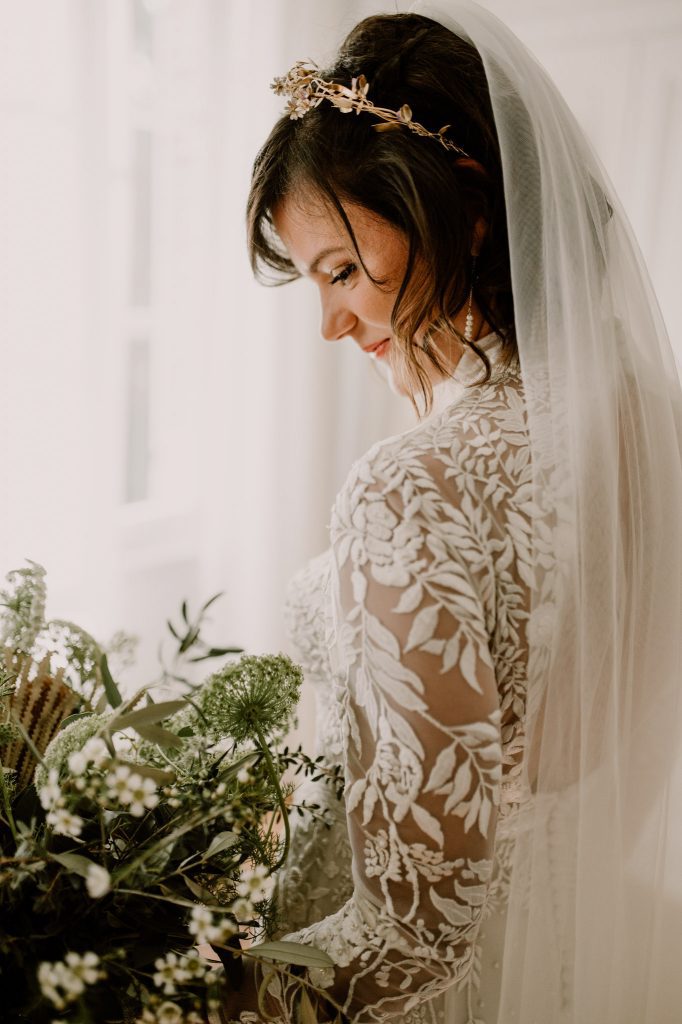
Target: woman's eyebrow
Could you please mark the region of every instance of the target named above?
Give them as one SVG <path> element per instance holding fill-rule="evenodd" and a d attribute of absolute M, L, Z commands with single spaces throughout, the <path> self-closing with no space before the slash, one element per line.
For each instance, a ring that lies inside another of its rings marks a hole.
<path fill-rule="evenodd" d="M 320 263 L 329 256 L 339 252 L 347 252 L 348 250 L 343 247 L 334 247 L 330 248 L 327 248 L 321 251 L 314 259 L 306 272 L 306 273 L 311 274 L 318 271 Z"/>

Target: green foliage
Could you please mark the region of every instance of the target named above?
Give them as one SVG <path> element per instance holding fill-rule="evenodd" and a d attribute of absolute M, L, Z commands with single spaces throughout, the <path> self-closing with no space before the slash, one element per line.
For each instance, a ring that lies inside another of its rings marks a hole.
<path fill-rule="evenodd" d="M 208 997 L 220 999 L 242 954 L 241 940 L 260 943 L 249 955 L 263 956 L 281 965 L 320 964 L 324 954 L 293 944 L 263 944 L 277 919 L 271 874 L 287 855 L 289 829 L 283 771 L 325 772 L 301 752 L 278 751 L 278 740 L 293 715 L 300 688 L 302 670 L 283 655 L 243 658 L 227 665 L 177 699 L 155 702 L 148 686 L 125 700 L 109 668 L 107 654 L 87 632 L 71 622 L 45 623 L 44 569 L 35 567 L 10 574 L 2 621 L 6 660 L 43 657 L 47 640 L 59 635 L 65 680 L 81 696 L 77 712 L 69 715 L 44 752 L 34 747 L 32 728 L 12 718 L 13 673 L 7 670 L 0 682 L 0 762 L 4 746 L 22 737 L 38 762 L 33 785 L 15 793 L 12 772 L 0 765 L 0 974 L 4 1018 L 20 1024 L 48 1024 L 56 1019 L 82 1024 L 129 1019 L 170 999 L 179 1006 L 184 1021 L 205 1020 Z M 171 629 L 179 645 L 174 665 L 241 653 L 241 649 L 205 645 L 199 633 L 212 598 L 192 620 L 184 602 L 180 613 L 185 629 Z M 209 979 L 192 951 L 195 944 L 211 942 L 229 971 Z M 314 1005 L 315 990 L 302 975 L 299 983 L 311 993 L 305 1005 Z"/>
<path fill-rule="evenodd" d="M 38 634 L 44 623 L 46 594 L 45 577 L 45 569 L 37 563 L 29 561 L 29 567 L 11 571 L 6 578 L 10 587 L 0 592 L 0 647 L 6 646 L 22 652 L 30 651 Z"/>

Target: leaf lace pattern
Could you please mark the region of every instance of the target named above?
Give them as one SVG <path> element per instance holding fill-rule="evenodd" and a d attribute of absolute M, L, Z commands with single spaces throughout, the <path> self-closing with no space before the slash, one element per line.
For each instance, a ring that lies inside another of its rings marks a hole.
<path fill-rule="evenodd" d="M 300 650 L 308 643 L 307 667 L 318 684 L 319 747 L 345 766 L 345 809 L 339 808 L 332 831 L 308 824 L 295 829 L 293 855 L 279 882 L 284 916 L 291 930 L 284 937 L 324 949 L 336 963 L 329 990 L 352 1024 L 386 1021 L 422 1022 L 439 1020 L 437 996 L 453 986 L 465 993 L 468 1022 L 483 1019 L 472 1007 L 480 977 L 482 924 L 504 904 L 512 829 L 505 828 L 525 799 L 519 782 L 527 682 L 526 630 L 533 573 L 530 544 L 531 520 L 540 513 L 532 506 L 528 440 L 523 391 L 519 375 L 508 369 L 486 384 L 464 390 L 456 402 L 407 433 L 379 442 L 354 464 L 331 512 L 331 549 L 297 577 L 288 605 L 290 632 Z"/>

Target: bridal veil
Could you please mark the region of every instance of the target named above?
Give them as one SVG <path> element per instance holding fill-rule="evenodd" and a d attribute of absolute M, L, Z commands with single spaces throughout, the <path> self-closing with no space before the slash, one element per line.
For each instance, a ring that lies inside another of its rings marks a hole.
<path fill-rule="evenodd" d="M 415 3 L 411 10 L 441 23 L 476 46 L 486 69 L 502 156 L 520 365 L 527 395 L 533 474 L 531 544 L 536 568 L 529 625 L 529 677 L 525 759 L 518 783 L 527 799 L 520 801 L 504 950 L 498 1024 L 675 1024 L 682 1016 L 682 965 L 676 963 L 682 938 L 682 908 L 671 886 L 678 818 L 682 664 L 682 397 L 674 358 L 642 258 L 609 180 L 556 88 L 524 45 L 492 14 L 467 0 L 448 3 Z"/>

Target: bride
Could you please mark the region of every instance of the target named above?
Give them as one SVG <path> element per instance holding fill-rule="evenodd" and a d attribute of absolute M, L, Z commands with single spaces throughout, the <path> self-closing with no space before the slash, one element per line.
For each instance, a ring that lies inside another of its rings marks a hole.
<path fill-rule="evenodd" d="M 496 18 L 467 0 L 416 5 L 410 13 L 369 17 L 353 28 L 329 68 L 298 64 L 274 84 L 288 104 L 256 159 L 248 208 L 250 253 L 257 273 L 309 278 L 320 292 L 323 337 L 357 343 L 416 409 L 417 426 L 376 444 L 352 466 L 332 510 L 330 547 L 292 580 L 287 612 L 306 673 L 318 686 L 318 743 L 328 762 L 345 767 L 345 803 L 318 787 L 313 797 L 327 803 L 333 826 L 301 823 L 278 888 L 286 938 L 326 950 L 336 967 L 309 973 L 320 994 L 319 1019 L 472 1024 L 674 1024 L 682 1005 L 664 873 L 671 842 L 670 796 L 680 732 L 682 569 L 682 401 L 674 362 L 644 267 L 613 189 L 560 96 L 532 56 Z M 271 978 L 265 1001 L 273 1019 L 298 1020 L 295 989 Z M 258 1020 L 255 971 L 221 1017 Z"/>

